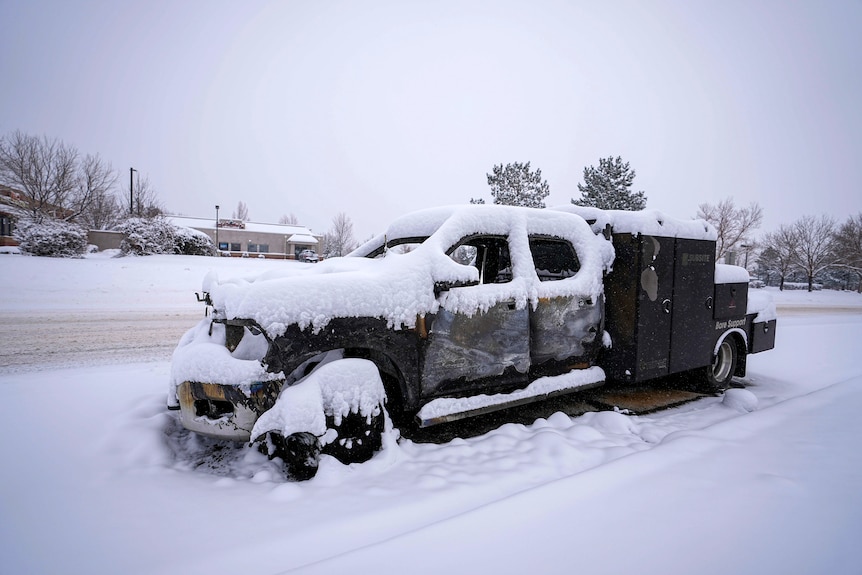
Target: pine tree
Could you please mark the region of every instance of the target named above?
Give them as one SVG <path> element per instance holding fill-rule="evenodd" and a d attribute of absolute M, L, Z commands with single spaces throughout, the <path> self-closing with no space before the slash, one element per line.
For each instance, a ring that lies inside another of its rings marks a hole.
<path fill-rule="evenodd" d="M 584 184 L 578 184 L 578 188 L 581 193 L 580 200 L 571 199 L 572 203 L 579 206 L 587 206 L 608 209 L 634 211 L 645 209 L 647 199 L 643 191 L 633 192 L 631 188 L 636 173 L 630 166 L 628 162 L 623 162 L 620 156 L 615 157 L 600 158 L 598 168 L 591 166 L 584 168 Z"/>
<path fill-rule="evenodd" d="M 530 171 L 530 161 L 525 164 L 516 162 L 512 164 L 507 164 L 504 168 L 502 164 L 493 166 L 493 174 L 487 174 L 487 180 L 491 188 L 491 193 L 495 204 L 541 208 L 545 208 L 544 199 L 550 194 L 548 182 L 541 179 L 541 170 Z M 471 203 L 484 203 L 482 199 L 476 200 L 471 199 Z"/>

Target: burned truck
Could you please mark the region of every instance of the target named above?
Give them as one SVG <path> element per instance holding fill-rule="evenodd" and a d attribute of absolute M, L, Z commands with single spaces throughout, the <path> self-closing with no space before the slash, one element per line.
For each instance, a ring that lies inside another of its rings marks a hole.
<path fill-rule="evenodd" d="M 385 425 L 426 427 L 599 386 L 609 381 L 636 383 L 685 372 L 717 391 L 745 373 L 747 355 L 773 348 L 776 327 L 774 305 L 748 296 L 748 273 L 742 268 L 715 264 L 715 230 L 703 220 L 678 221 L 655 211 L 618 212 L 581 208 L 543 209 L 474 205 L 427 209 L 403 217 L 347 257 L 329 259 L 313 266 L 295 265 L 251 279 L 220 280 L 209 274 L 199 297 L 213 311 L 181 339 L 173 357 L 168 403 L 188 430 L 209 436 L 248 442 L 271 457 L 281 458 L 289 475 L 300 480 L 315 475 L 321 452 L 346 463 L 367 461 L 380 448 Z"/>

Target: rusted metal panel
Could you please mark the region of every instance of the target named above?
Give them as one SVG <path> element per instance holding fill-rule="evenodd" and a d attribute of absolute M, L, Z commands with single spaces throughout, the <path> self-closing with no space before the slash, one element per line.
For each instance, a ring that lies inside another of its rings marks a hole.
<path fill-rule="evenodd" d="M 588 298 L 566 297 L 540 298 L 536 308 L 530 315 L 530 345 L 533 364 L 540 364 L 549 361 L 564 361 L 569 359 L 591 357 L 594 353 L 596 342 L 601 340 L 601 332 L 603 308 L 600 300 L 595 302 Z"/>
<path fill-rule="evenodd" d="M 422 397 L 432 397 L 453 389 L 464 388 L 466 382 L 502 375 L 510 367 L 526 381 L 530 364 L 529 347 L 529 318 L 527 309 L 516 309 L 514 303 L 502 302 L 485 311 L 471 316 L 442 309 L 434 317 L 424 355 L 421 389 Z M 510 379 L 498 383 L 512 383 Z"/>

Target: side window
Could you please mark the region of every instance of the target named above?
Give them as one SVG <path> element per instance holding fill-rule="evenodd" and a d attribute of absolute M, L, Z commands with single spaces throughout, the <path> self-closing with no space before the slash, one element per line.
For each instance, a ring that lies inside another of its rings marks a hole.
<path fill-rule="evenodd" d="M 562 239 L 539 237 L 530 237 L 530 247 L 536 272 L 541 281 L 550 281 L 563 279 L 574 276 L 579 268 L 579 261 L 575 252 L 570 243 Z"/>
<path fill-rule="evenodd" d="M 461 265 L 471 265 L 477 268 L 479 272 L 480 284 L 497 283 L 505 283 L 512 280 L 512 271 L 510 255 L 506 238 L 490 236 L 481 236 L 468 239 L 457 245 L 449 254 L 452 259 Z"/>

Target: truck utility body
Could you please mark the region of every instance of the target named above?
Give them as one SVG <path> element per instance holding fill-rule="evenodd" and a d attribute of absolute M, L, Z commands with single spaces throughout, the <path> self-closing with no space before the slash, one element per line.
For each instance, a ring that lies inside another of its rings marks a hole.
<path fill-rule="evenodd" d="M 316 266 L 251 280 L 205 281 L 203 299 L 213 306 L 213 314 L 185 336 L 175 352 L 168 402 L 187 428 L 207 435 L 263 443 L 262 448 L 285 459 L 306 460 L 321 449 L 347 462 L 368 459 L 378 445 L 384 406 L 396 423 L 436 424 L 616 381 L 635 383 L 687 371 L 717 389 L 745 373 L 747 354 L 772 349 L 775 335 L 774 307 L 768 302 L 749 301 L 747 271 L 715 263 L 715 230 L 704 221 L 675 221 L 656 211 L 616 212 L 571 207 L 545 210 L 499 206 L 460 206 L 421 211 L 396 220 L 385 233 L 357 249 L 350 257 L 328 260 Z M 355 377 L 359 360 L 365 361 L 377 378 Z M 301 423 L 317 410 L 321 413 L 312 423 Z"/>

